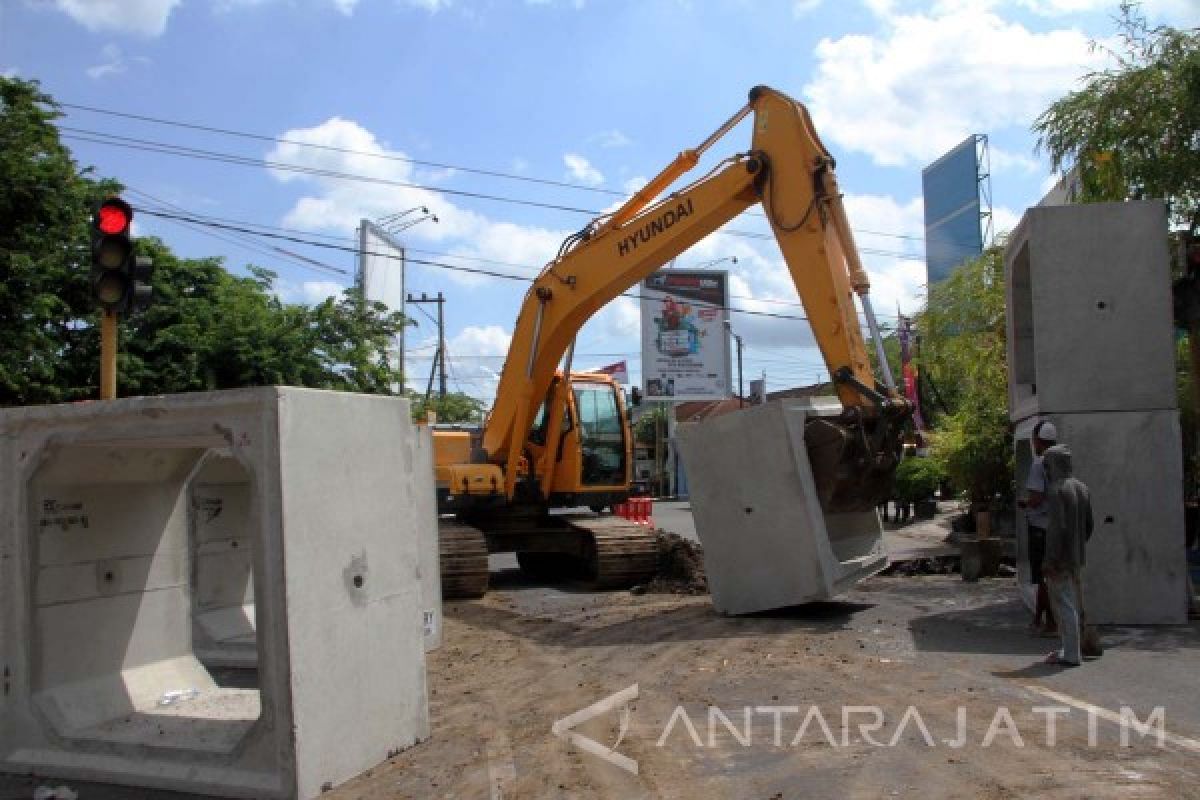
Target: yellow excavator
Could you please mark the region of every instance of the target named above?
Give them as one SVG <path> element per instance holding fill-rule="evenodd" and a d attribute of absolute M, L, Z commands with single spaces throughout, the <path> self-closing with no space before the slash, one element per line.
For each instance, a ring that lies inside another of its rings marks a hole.
<path fill-rule="evenodd" d="M 656 540 L 645 528 L 618 517 L 550 512 L 576 506 L 602 507 L 629 495 L 633 456 L 631 428 L 620 386 L 604 375 L 571 372 L 574 339 L 587 320 L 602 307 L 753 205 L 761 204 L 784 257 L 844 409 L 840 417 L 813 419 L 806 430 L 806 444 L 824 511 L 870 510 L 889 496 L 910 406 L 896 391 L 868 295 L 869 282 L 852 237 L 834 171 L 835 161 L 820 141 L 805 107 L 779 91 L 760 85 L 749 92 L 749 102 L 696 148 L 682 151 L 672 163 L 618 209 L 598 217 L 564 241 L 558 253 L 533 282 L 521 306 L 491 412 L 480 429 L 434 431 L 444 598 L 475 597 L 487 591 L 489 552 L 515 552 L 522 569 L 544 577 L 580 576 L 599 588 L 628 586 L 646 580 L 656 571 Z M 660 199 L 661 195 L 739 122 L 753 115 L 752 149 L 726 158 L 704 177 Z M 873 376 L 853 297 L 857 294 L 876 349 L 883 383 Z"/>

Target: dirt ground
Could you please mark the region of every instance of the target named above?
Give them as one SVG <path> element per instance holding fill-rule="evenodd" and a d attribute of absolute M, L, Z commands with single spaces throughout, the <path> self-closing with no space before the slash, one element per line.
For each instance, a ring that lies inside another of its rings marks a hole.
<path fill-rule="evenodd" d="M 1161 696 L 1152 688 L 1125 700 L 1086 689 L 1115 681 L 1152 681 L 1138 659 L 1171 659 L 1150 668 L 1181 679 L 1194 697 L 1200 640 L 1194 627 L 1149 640 L 1137 633 L 1109 631 L 1106 657 L 1066 673 L 1037 663 L 1055 642 L 1031 637 L 1009 578 L 965 585 L 958 576 L 876 577 L 839 601 L 749 618 L 726 618 L 714 613 L 707 596 L 587 592 L 531 586 L 514 571 L 492 575 L 494 588 L 483 600 L 447 604 L 443 647 L 429 658 L 432 739 L 325 795 L 332 800 L 381 800 L 387 798 L 729 797 L 734 798 L 1010 798 L 1200 797 L 1200 733 L 1194 706 L 1164 677 Z M 616 752 L 636 762 L 637 775 L 551 732 L 555 721 L 623 689 L 627 698 L 636 684 L 636 697 L 573 728 L 607 750 L 621 737 Z M 1166 705 L 1164 745 L 1131 731 L 1128 746 L 1120 745 L 1120 725 L 1104 715 L 1127 701 L 1145 722 L 1153 705 Z M 1048 745 L 1047 717 L 1055 718 L 1055 745 Z M 804 716 L 811 722 L 798 738 Z"/>
<path fill-rule="evenodd" d="M 1105 656 L 1069 671 L 1038 663 L 1055 642 L 1032 637 L 1010 577 L 965 584 L 958 575 L 878 576 L 836 601 L 746 618 L 722 618 L 703 595 L 620 592 L 592 593 L 569 586 L 537 587 L 513 569 L 493 573 L 493 590 L 482 600 L 446 604 L 443 647 L 428 656 L 432 737 L 322 796 L 331 800 L 390 800 L 394 798 L 818 798 L 1200 798 L 1200 625 L 1161 629 L 1107 629 Z M 1126 705 L 1144 722 L 1156 706 L 1164 707 L 1164 742 L 1130 731 L 1126 747 L 1120 741 L 1119 709 Z M 182 800 L 180 794 L 74 784 L 82 800 Z M 30 798 L 33 786 L 63 782 L 0 777 L 0 799 Z M 589 719 L 554 733 L 555 722 L 618 692 L 621 696 Z M 1049 717 L 1055 720 L 1054 744 L 1047 742 Z"/>

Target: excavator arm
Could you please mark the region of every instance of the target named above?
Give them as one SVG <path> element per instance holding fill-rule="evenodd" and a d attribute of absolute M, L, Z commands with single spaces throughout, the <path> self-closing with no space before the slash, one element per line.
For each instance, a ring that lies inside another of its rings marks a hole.
<path fill-rule="evenodd" d="M 550 388 L 550 436 L 554 437 L 570 381 L 553 379 L 579 330 L 596 311 L 753 205 L 762 205 L 799 293 L 816 340 L 846 411 L 841 424 L 816 444 L 835 462 L 821 471 L 840 475 L 826 494 L 841 494 L 841 505 L 866 505 L 873 491 L 853 490 L 863 473 L 882 474 L 890 481 L 901 423 L 908 407 L 895 391 L 868 299 L 869 281 L 860 262 L 842 204 L 831 155 L 821 143 L 803 106 L 776 90 L 756 86 L 747 105 L 696 149 L 684 151 L 673 163 L 619 209 L 597 219 L 569 239 L 529 288 L 520 311 L 493 405 L 474 462 L 502 470 L 504 496 L 513 498 L 528 435 L 536 414 Z M 663 199 L 657 196 L 698 162 L 700 155 L 740 121 L 753 114 L 753 149 L 727 159 L 706 176 Z M 885 380 L 882 386 L 875 381 L 859 324 L 854 295 L 859 296 L 875 341 Z M 550 464 L 542 464 L 542 492 L 548 496 Z M 496 474 L 486 481 L 478 471 L 470 480 L 496 485 Z M 545 458 L 552 458 L 553 448 L 546 448 Z"/>

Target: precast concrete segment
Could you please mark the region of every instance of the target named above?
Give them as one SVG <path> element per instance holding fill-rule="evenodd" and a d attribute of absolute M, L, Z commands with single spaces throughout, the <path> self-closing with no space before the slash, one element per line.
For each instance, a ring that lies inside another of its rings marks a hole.
<path fill-rule="evenodd" d="M 1023 489 L 1033 455 L 1030 437 L 1037 420 L 1054 421 L 1060 441 L 1072 447 L 1076 475 L 1090 486 L 1096 529 L 1087 551 L 1084 590 L 1088 621 L 1099 624 L 1172 624 L 1186 621 L 1186 606 L 1181 448 L 1175 379 L 1175 351 L 1165 205 L 1161 201 L 1045 206 L 1028 209 L 1005 249 L 1010 418 L 1016 425 L 1014 444 L 1017 486 Z M 1018 514 L 1018 579 L 1030 601 L 1027 525 Z"/>
<path fill-rule="evenodd" d="M 416 510 L 419 498 L 433 495 L 431 469 L 417 468 L 416 437 L 405 400 L 309 390 L 266 388 L 0 411 L 0 770 L 233 797 L 310 798 L 429 736 Z M 229 582 L 197 576 L 213 544 L 246 537 L 249 544 L 259 690 L 219 687 L 197 659 L 193 628 L 197 607 L 235 609 L 248 595 L 243 561 L 229 561 Z M 197 533 L 194 513 L 212 486 L 249 487 L 221 494 L 233 524 Z M 231 462 L 213 464 L 212 450 Z"/>
<path fill-rule="evenodd" d="M 1035 207 L 1027 211 L 1006 246 L 1005 261 L 1010 417 L 1014 422 L 1045 413 L 1175 409 L 1175 352 L 1166 211 L 1162 201 L 1137 202 Z"/>
<path fill-rule="evenodd" d="M 1129 625 L 1184 624 L 1187 620 L 1186 571 L 1182 468 L 1178 414 L 1174 411 L 1134 411 L 1041 415 L 1056 426 L 1059 440 L 1071 447 L 1074 475 L 1089 486 L 1095 529 L 1087 546 L 1084 579 L 1085 607 L 1088 623 Z M 1016 430 L 1015 468 L 1018 487 L 1024 485 L 1032 458 L 1030 439 L 1036 419 L 1024 420 Z M 1023 515 L 1018 515 L 1019 554 L 1018 579 L 1029 584 L 1027 529 Z"/>
<path fill-rule="evenodd" d="M 435 491 L 431 490 L 427 492 L 418 492 L 414 494 L 413 526 L 418 548 L 418 564 L 422 602 L 421 611 L 421 621 L 426 652 L 442 646 L 442 599 L 439 541 L 438 516 Z M 412 441 L 412 461 L 414 470 L 434 475 L 434 450 L 431 426 L 417 426 Z"/>
<path fill-rule="evenodd" d="M 880 520 L 874 511 L 825 515 L 820 507 L 804 440 L 805 421 L 814 415 L 834 415 L 841 407 L 818 408 L 801 402 L 781 401 L 678 427 L 677 438 L 689 479 L 696 532 L 704 548 L 705 568 L 714 605 L 723 614 L 745 614 L 827 599 L 850 589 L 858 582 L 887 567 Z"/>

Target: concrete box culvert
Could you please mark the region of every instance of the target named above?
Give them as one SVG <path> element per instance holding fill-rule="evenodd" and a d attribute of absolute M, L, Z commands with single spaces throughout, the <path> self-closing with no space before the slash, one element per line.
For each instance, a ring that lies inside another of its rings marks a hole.
<path fill-rule="evenodd" d="M 417 498 L 433 494 L 431 472 L 416 466 L 416 433 L 404 400 L 294 389 L 256 389 L 0 411 L 0 770 L 237 797 L 315 798 L 324 786 L 341 782 L 429 735 L 419 577 Z M 242 613 L 240 633 L 256 642 L 257 690 L 218 685 L 196 656 L 204 628 L 197 611 Z M 220 486 L 232 526 L 196 534 L 196 512 L 212 511 L 204 487 Z M 220 547 L 244 538 L 250 557 L 225 558 Z"/>
<path fill-rule="evenodd" d="M 837 415 L 841 406 L 817 406 L 801 401 L 779 401 L 679 427 L 676 438 L 687 469 L 696 532 L 704 548 L 705 570 L 715 609 L 726 614 L 745 614 L 829 599 L 854 587 L 857 583 L 887 567 L 879 515 L 874 511 L 825 515 L 820 506 L 804 439 L 805 421 L 816 415 Z"/>
<path fill-rule="evenodd" d="M 257 665 L 249 509 L 251 477 L 226 448 L 210 450 L 195 471 L 189 486 L 189 520 L 193 601 L 193 638 L 196 655 L 207 668 L 252 668 Z M 420 614 L 426 653 L 441 645 L 442 618 L 436 501 L 434 493 L 415 492 L 412 518 L 419 549 L 419 568 L 422 603 Z M 413 431 L 412 456 L 414 473 L 433 472 L 433 446 L 430 428 L 421 425 Z"/>

